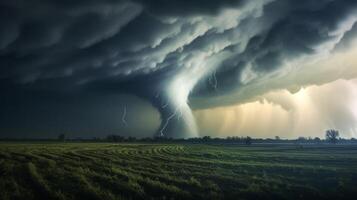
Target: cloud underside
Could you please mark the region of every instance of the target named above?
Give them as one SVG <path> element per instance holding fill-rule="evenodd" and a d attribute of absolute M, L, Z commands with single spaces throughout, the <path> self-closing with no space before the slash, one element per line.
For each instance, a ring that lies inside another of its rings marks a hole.
<path fill-rule="evenodd" d="M 349 79 L 357 77 L 355 54 L 357 33 L 357 2 L 353 0 L 258 0 L 254 1 L 240 0 L 205 1 L 201 0 L 186 1 L 176 0 L 171 1 L 157 0 L 153 1 L 135 0 L 78 0 L 74 2 L 67 0 L 35 1 L 17 0 L 5 0 L 0 3 L 0 82 L 4 85 L 23 90 L 59 93 L 73 91 L 86 92 L 97 95 L 99 91 L 114 94 L 125 92 L 147 99 L 165 116 L 169 118 L 177 105 L 183 106 L 183 113 L 192 118 L 188 106 L 184 105 L 187 100 L 192 108 L 197 109 L 254 101 L 261 95 L 273 90 L 286 89 L 293 93 L 308 85 L 323 84 L 339 79 Z M 169 111 L 161 108 L 167 102 L 172 102 Z"/>
<path fill-rule="evenodd" d="M 305 66 L 304 60 L 313 60 L 350 47 L 357 29 L 356 2 L 351 0 L 337 1 L 326 0 L 320 1 L 266 1 L 262 0 L 252 1 L 191 1 L 187 2 L 175 1 L 169 3 L 165 1 L 78 1 L 74 2 L 53 0 L 37 2 L 17 1 L 3 1 L 0 5 L 0 25 L 2 29 L 0 35 L 1 79 L 9 79 L 24 84 L 40 81 L 58 82 L 57 87 L 61 87 L 61 81 L 79 86 L 108 82 L 108 84 L 124 85 L 129 81 L 145 82 L 146 78 L 153 80 L 152 84 L 158 84 L 171 78 L 173 74 L 195 67 L 199 73 L 206 74 L 199 81 L 191 95 L 195 97 L 204 97 L 219 96 L 265 82 L 284 76 L 295 70 L 303 71 L 307 74 L 311 69 Z M 310 84 L 315 81 L 309 80 L 305 83 L 298 76 L 296 85 Z M 294 79 L 283 84 L 290 85 L 295 84 Z M 218 84 L 212 84 L 213 77 Z M 325 72 L 322 65 L 320 73 Z M 317 81 L 321 83 L 321 75 Z"/>

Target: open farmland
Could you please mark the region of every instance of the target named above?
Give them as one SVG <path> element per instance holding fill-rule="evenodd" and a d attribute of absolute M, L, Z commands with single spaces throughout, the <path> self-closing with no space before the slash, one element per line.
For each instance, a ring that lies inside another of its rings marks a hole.
<path fill-rule="evenodd" d="M 4 200 L 9 199 L 263 199 L 354 199 L 357 194 L 357 146 L 349 145 L 308 145 L 304 146 L 286 145 L 253 145 L 249 146 L 237 145 L 159 144 L 122 144 L 100 143 L 0 143 L 0 199 Z"/>

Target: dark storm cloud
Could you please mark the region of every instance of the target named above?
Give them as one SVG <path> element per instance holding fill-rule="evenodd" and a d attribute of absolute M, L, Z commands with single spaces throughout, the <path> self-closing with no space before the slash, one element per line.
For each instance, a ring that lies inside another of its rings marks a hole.
<path fill-rule="evenodd" d="M 345 30 L 344 23 L 355 16 L 357 2 L 352 0 L 277 0 L 273 1 L 258 0 L 254 1 L 236 0 L 211 1 L 195 0 L 188 1 L 178 0 L 169 1 L 159 0 L 105 0 L 101 1 L 91 0 L 36 0 L 32 1 L 20 0 L 5 0 L 0 3 L 0 78 L 5 88 L 3 95 L 24 91 L 39 91 L 43 93 L 74 93 L 78 95 L 88 93 L 94 96 L 104 92 L 113 94 L 123 92 L 134 94 L 150 101 L 161 113 L 163 122 L 178 110 L 174 110 L 182 101 L 176 102 L 168 90 L 182 86 L 181 91 L 176 94 L 178 99 L 182 98 L 186 103 L 189 93 L 191 98 L 203 97 L 207 98 L 223 95 L 253 85 L 263 79 L 273 78 L 283 70 L 284 63 L 306 56 L 317 55 L 323 50 L 332 51 L 339 41 L 347 41 L 344 36 Z M 208 107 L 220 103 L 207 101 L 198 106 L 195 102 L 194 107 Z M 251 92 L 247 98 L 269 90 L 260 88 L 257 92 Z M 355 38 L 352 30 L 346 37 Z M 212 85 L 212 78 L 219 84 Z M 171 104 L 165 109 L 161 108 L 166 104 Z M 329 42 L 334 45 L 325 47 Z"/>
<path fill-rule="evenodd" d="M 270 25 L 265 29 L 250 38 L 244 51 L 238 53 L 234 50 L 231 51 L 236 52 L 232 57 L 225 60 L 216 75 L 219 83 L 220 81 L 222 89 L 240 87 L 240 83 L 241 79 L 232 79 L 230 83 L 226 81 L 230 79 L 225 72 L 227 67 L 232 71 L 231 76 L 240 76 L 243 70 L 250 64 L 257 76 L 263 76 L 272 71 L 277 70 L 281 67 L 283 62 L 291 59 L 295 59 L 307 55 L 312 55 L 320 53 L 319 45 L 323 45 L 326 43 L 336 40 L 336 48 L 344 43 L 348 44 L 350 40 L 354 39 L 356 35 L 353 28 L 344 35 L 344 32 L 339 33 L 340 29 L 344 22 L 355 16 L 357 2 L 353 1 L 275 1 L 265 6 L 264 10 L 263 21 Z M 202 91 L 198 86 L 197 90 L 202 96 Z M 204 92 L 212 92 L 212 90 L 203 89 Z M 354 19 L 354 27 L 356 27 L 355 18 Z M 245 26 L 243 21 L 241 26 Z M 342 37 L 342 41 L 337 41 Z M 233 44 L 230 48 L 234 48 Z"/>
<path fill-rule="evenodd" d="M 134 0 L 144 5 L 148 11 L 156 15 L 173 16 L 191 15 L 212 14 L 216 14 L 221 9 L 227 7 L 236 7 L 244 4 L 247 0 L 223 0 L 219 1 L 211 0 L 193 0 L 195 1 L 187 0 L 169 0 L 171 1 L 163 0 Z"/>

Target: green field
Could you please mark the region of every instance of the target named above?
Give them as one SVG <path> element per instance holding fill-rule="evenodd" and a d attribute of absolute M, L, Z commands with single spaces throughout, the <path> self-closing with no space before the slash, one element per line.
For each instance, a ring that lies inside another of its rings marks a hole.
<path fill-rule="evenodd" d="M 125 144 L 91 143 L 0 143 L 0 200 L 13 199 L 264 199 L 355 199 L 357 192 L 357 146 L 331 145 L 316 146 L 312 145 L 301 146 L 289 145 L 254 145 L 250 146 L 236 145 L 159 144 Z"/>

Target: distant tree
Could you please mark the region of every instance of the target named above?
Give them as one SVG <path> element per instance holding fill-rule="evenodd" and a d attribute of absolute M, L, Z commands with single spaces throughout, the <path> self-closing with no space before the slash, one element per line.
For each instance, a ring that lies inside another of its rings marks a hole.
<path fill-rule="evenodd" d="M 299 136 L 297 140 L 299 143 L 303 143 L 307 141 L 307 138 L 305 137 L 300 136 L 300 138 Z"/>
<path fill-rule="evenodd" d="M 63 141 L 64 142 L 66 138 L 65 134 L 60 134 L 59 136 L 58 134 L 58 139 L 59 141 Z"/>
<path fill-rule="evenodd" d="M 206 142 L 211 140 L 211 137 L 209 136 L 205 136 L 201 138 L 203 139 L 202 140 Z"/>
<path fill-rule="evenodd" d="M 247 136 L 244 141 L 246 145 L 251 145 L 252 143 L 252 138 L 248 136 Z"/>
<path fill-rule="evenodd" d="M 327 141 L 331 143 L 336 144 L 338 142 L 339 132 L 338 130 L 331 129 L 326 131 L 326 135 L 325 136 Z"/>
<path fill-rule="evenodd" d="M 313 139 L 314 143 L 320 143 L 321 141 L 322 140 L 318 137 L 316 137 Z"/>

